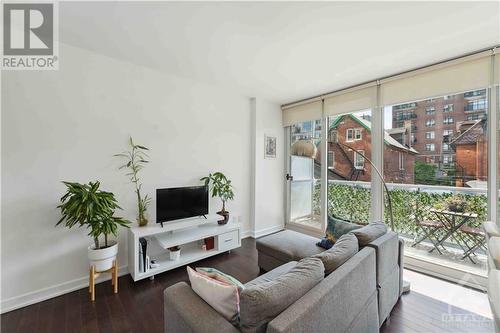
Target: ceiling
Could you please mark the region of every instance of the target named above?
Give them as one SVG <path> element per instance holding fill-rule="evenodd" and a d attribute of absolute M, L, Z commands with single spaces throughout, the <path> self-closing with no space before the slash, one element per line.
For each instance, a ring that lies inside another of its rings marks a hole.
<path fill-rule="evenodd" d="M 168 73 L 220 86 L 244 95 L 263 98 L 281 104 L 323 93 L 484 48 L 500 44 L 500 2 L 494 2 L 224 2 L 60 2 L 60 41 L 66 43 Z"/>

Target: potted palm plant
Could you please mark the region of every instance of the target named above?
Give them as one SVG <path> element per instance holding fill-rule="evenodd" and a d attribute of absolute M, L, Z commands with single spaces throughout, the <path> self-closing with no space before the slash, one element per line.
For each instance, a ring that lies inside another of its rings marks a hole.
<path fill-rule="evenodd" d="M 88 256 L 90 264 L 94 266 L 97 272 L 105 271 L 111 268 L 118 252 L 118 245 L 117 241 L 108 239 L 110 235 L 117 237 L 119 226 L 127 227 L 130 222 L 121 217 L 114 216 L 115 209 L 121 209 L 118 205 L 113 193 L 99 190 L 100 183 L 97 181 L 86 184 L 82 184 L 74 182 L 62 182 L 67 186 L 67 191 L 60 199 L 61 203 L 58 207 L 61 211 L 62 216 L 56 226 L 63 223 L 66 227 L 71 228 L 75 226 L 81 227 L 85 227 L 90 230 L 88 234 L 93 240 L 93 244 L 88 247 Z"/>
<path fill-rule="evenodd" d="M 146 214 L 147 209 L 152 199 L 147 194 L 143 196 L 141 192 L 142 184 L 139 178 L 139 173 L 145 166 L 149 162 L 147 152 L 149 149 L 141 145 L 135 144 L 131 136 L 129 139 L 130 150 L 113 156 L 125 158 L 126 162 L 118 169 L 129 169 L 129 171 L 126 175 L 130 177 L 130 181 L 134 184 L 137 201 L 138 210 L 137 221 L 139 226 L 146 226 L 148 222 Z"/>
<path fill-rule="evenodd" d="M 225 205 L 228 200 L 233 200 L 234 196 L 233 187 L 230 180 L 221 172 L 216 172 L 209 175 L 200 179 L 200 180 L 204 182 L 206 186 L 211 186 L 211 193 L 212 197 L 219 197 L 222 202 L 222 209 L 216 213 L 225 219 L 217 221 L 220 225 L 225 224 L 229 221 L 229 213 L 226 209 Z"/>

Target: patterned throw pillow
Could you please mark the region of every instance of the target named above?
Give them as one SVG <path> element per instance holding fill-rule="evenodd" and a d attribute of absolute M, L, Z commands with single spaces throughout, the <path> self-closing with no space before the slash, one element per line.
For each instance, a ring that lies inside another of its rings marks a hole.
<path fill-rule="evenodd" d="M 204 267 L 197 267 L 196 271 L 204 274 L 210 277 L 219 281 L 235 285 L 236 286 L 241 290 L 244 289 L 244 284 L 243 284 L 235 278 L 218 270 L 214 268 Z"/>
<path fill-rule="evenodd" d="M 227 320 L 233 322 L 237 322 L 239 317 L 240 307 L 240 300 L 238 287 L 232 283 L 222 282 L 203 273 L 195 271 L 188 266 L 187 270 L 191 286 L 194 292 L 199 296 Z"/>
<path fill-rule="evenodd" d="M 360 228 L 362 226 L 332 216 L 328 216 L 328 221 L 326 233 L 325 237 L 320 240 L 316 245 L 326 249 L 330 249 L 341 236 L 348 233 L 353 230 Z"/>

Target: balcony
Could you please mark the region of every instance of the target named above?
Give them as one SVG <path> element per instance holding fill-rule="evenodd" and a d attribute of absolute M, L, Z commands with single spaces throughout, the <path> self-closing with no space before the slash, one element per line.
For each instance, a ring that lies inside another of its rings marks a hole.
<path fill-rule="evenodd" d="M 397 105 L 395 105 L 392 107 L 393 111 L 404 110 L 406 110 L 416 108 L 417 104 L 418 103 L 413 102 L 412 103 L 408 103 Z"/>
<path fill-rule="evenodd" d="M 466 99 L 481 97 L 486 95 L 486 90 L 484 89 L 480 90 L 472 91 L 464 93 L 464 98 L 468 98 Z"/>
<path fill-rule="evenodd" d="M 477 189 L 458 187 L 426 185 L 402 184 L 388 184 L 392 201 L 394 221 L 393 229 L 405 239 L 405 254 L 410 257 L 470 273 L 482 277 L 486 276 L 487 266 L 486 256 L 483 249 L 477 249 L 471 257 L 463 257 L 467 246 L 473 246 L 474 239 L 464 233 L 469 230 L 477 231 L 482 222 L 486 221 L 487 199 L 486 189 Z M 369 222 L 370 206 L 370 182 L 330 180 L 328 184 L 328 214 L 362 224 Z M 464 223 L 463 227 L 455 231 L 439 246 L 437 251 L 432 242 L 443 238 L 447 232 L 445 228 L 436 231 L 435 236 L 427 240 L 421 226 L 422 223 L 439 224 L 443 218 L 455 219 Z M 452 197 L 459 197 L 464 199 L 467 203 L 465 212 L 461 215 L 446 211 L 444 203 Z M 388 210 L 386 205 L 385 222 L 390 225 Z M 468 216 L 465 221 L 463 216 Z"/>
<path fill-rule="evenodd" d="M 471 103 L 464 106 L 464 112 L 475 112 L 482 111 L 486 110 L 487 106 L 487 104 L 485 101 L 482 103 Z"/>

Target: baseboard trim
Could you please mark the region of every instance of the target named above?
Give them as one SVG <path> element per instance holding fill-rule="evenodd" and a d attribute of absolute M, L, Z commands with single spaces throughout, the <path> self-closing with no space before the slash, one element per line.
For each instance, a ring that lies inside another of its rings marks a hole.
<path fill-rule="evenodd" d="M 0 312 L 1 314 L 8 312 L 30 305 L 40 302 L 75 291 L 89 286 L 88 282 L 89 276 L 83 277 L 59 284 L 17 296 L 1 301 Z M 127 265 L 119 267 L 118 274 L 120 276 L 128 274 L 128 267 Z M 95 281 L 99 283 L 109 280 L 111 278 L 109 274 L 104 274 Z"/>
<path fill-rule="evenodd" d="M 253 232 L 252 235 L 253 238 L 257 238 L 274 233 L 285 229 L 284 225 L 276 225 L 278 226 L 274 226 L 266 228 L 256 231 Z"/>

